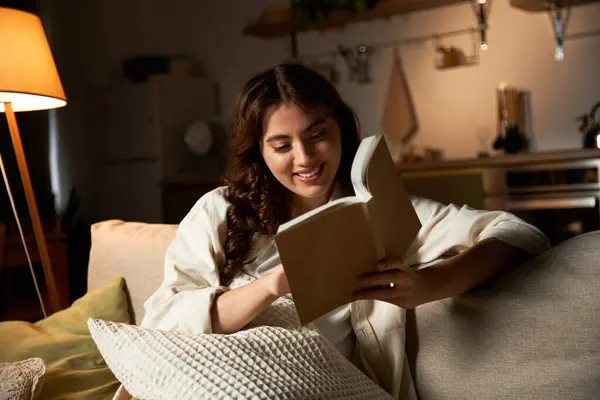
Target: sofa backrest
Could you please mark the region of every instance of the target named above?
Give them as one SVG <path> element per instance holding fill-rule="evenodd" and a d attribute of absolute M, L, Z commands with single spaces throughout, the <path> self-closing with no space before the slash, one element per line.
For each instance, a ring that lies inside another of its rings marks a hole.
<path fill-rule="evenodd" d="M 600 308 L 600 267 L 600 230 L 578 236 L 562 243 L 530 261 L 508 271 L 486 287 L 465 295 L 424 304 L 407 313 L 407 354 L 419 398 L 452 400 L 475 399 L 497 400 L 512 399 L 598 399 L 600 391 Z"/>
<path fill-rule="evenodd" d="M 164 256 L 167 248 L 175 237 L 177 225 L 153 224 L 115 220 L 110 220 L 94 224 L 91 228 L 91 247 L 88 272 L 88 289 L 89 291 L 115 277 L 124 277 L 130 297 L 132 309 L 132 323 L 139 324 L 144 316 L 143 302 L 159 287 L 163 279 Z"/>

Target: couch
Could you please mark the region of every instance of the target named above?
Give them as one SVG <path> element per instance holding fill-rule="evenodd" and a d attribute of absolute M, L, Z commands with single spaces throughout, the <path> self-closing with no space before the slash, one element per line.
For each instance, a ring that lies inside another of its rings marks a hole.
<path fill-rule="evenodd" d="M 421 399 L 600 399 L 600 246 L 600 232 L 593 232 L 572 239 L 503 275 L 489 285 L 464 295 L 423 305 L 409 311 L 407 317 L 407 351 L 418 394 Z M 124 277 L 129 298 L 131 323 L 139 323 L 144 315 L 143 302 L 158 286 L 162 280 L 164 252 L 176 233 L 177 226 L 126 222 L 114 220 L 93 224 L 88 276 L 88 290 L 92 291 L 115 277 Z"/>
<path fill-rule="evenodd" d="M 423 305 L 408 313 L 407 341 L 413 374 L 420 397 L 427 399 L 600 399 L 600 252 L 600 232 L 594 232 L 570 240 L 506 274 L 489 286 L 465 295 Z M 175 226 L 142 224 L 107 221 L 93 226 L 88 285 L 91 289 L 115 276 L 125 276 L 136 323 L 144 316 L 143 303 L 162 281 L 163 253 L 177 231 Z"/>

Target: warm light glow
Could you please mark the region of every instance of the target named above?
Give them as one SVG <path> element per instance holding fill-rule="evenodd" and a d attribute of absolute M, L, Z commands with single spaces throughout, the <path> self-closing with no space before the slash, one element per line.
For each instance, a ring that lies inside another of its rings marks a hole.
<path fill-rule="evenodd" d="M 481 4 L 486 4 L 486 0 L 478 0 L 478 3 Z"/>
<path fill-rule="evenodd" d="M 33 14 L 0 6 L 0 102 L 10 102 L 14 111 L 25 111 L 51 109 L 66 105 L 66 99 L 40 18 Z M 2 104 L 0 111 L 5 112 Z"/>
<path fill-rule="evenodd" d="M 64 99 L 60 99 L 49 97 L 31 94 L 8 92 L 0 92 L 0 112 L 5 112 L 4 102 L 12 102 L 13 111 L 23 111 L 44 110 L 62 107 L 66 105 L 66 101 Z"/>
<path fill-rule="evenodd" d="M 595 138 L 596 140 L 596 147 L 599 148 L 600 148 L 600 134 L 597 134 Z"/>
<path fill-rule="evenodd" d="M 55 207 L 58 212 L 63 212 L 65 207 L 63 203 L 61 179 L 59 169 L 59 154 L 58 131 L 58 119 L 56 110 L 50 110 L 48 115 L 49 129 L 49 157 L 50 177 L 52 192 L 55 197 Z"/>
<path fill-rule="evenodd" d="M 561 61 L 564 60 L 564 52 L 562 48 L 557 48 L 555 51 L 554 59 L 557 61 Z"/>
<path fill-rule="evenodd" d="M 488 49 L 488 45 L 485 43 L 481 43 L 481 50 L 485 51 L 486 50 Z"/>

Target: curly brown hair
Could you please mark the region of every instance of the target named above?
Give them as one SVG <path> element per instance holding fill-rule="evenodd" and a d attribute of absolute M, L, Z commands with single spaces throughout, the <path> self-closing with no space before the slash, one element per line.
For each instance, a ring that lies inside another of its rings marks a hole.
<path fill-rule="evenodd" d="M 219 268 L 221 284 L 228 285 L 247 260 L 254 234 L 275 235 L 280 224 L 287 221 L 290 217 L 287 199 L 287 189 L 277 181 L 265 163 L 260 150 L 260 141 L 263 134 L 263 121 L 265 113 L 270 107 L 284 103 L 291 103 L 303 110 L 326 109 L 337 123 L 341 133 L 341 158 L 336 180 L 345 190 L 351 190 L 350 177 L 351 165 L 359 143 L 359 123 L 354 111 L 343 101 L 335 88 L 329 81 L 319 74 L 302 65 L 289 63 L 278 65 L 255 76 L 246 83 L 237 101 L 234 125 L 234 138 L 232 151 L 229 157 L 225 180 L 228 187 L 228 199 L 232 205 L 227 212 L 227 233 L 225 245 L 226 263 Z"/>

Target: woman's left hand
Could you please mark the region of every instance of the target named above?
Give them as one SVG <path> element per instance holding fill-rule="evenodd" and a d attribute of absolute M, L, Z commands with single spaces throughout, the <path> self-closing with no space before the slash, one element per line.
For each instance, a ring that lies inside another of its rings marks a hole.
<path fill-rule="evenodd" d="M 378 272 L 365 274 L 359 280 L 359 287 L 354 291 L 354 295 L 359 299 L 369 299 L 385 301 L 396 305 L 405 309 L 410 309 L 430 301 L 433 290 L 432 284 L 420 272 L 413 269 L 400 259 L 389 259 L 378 262 L 377 266 Z"/>

